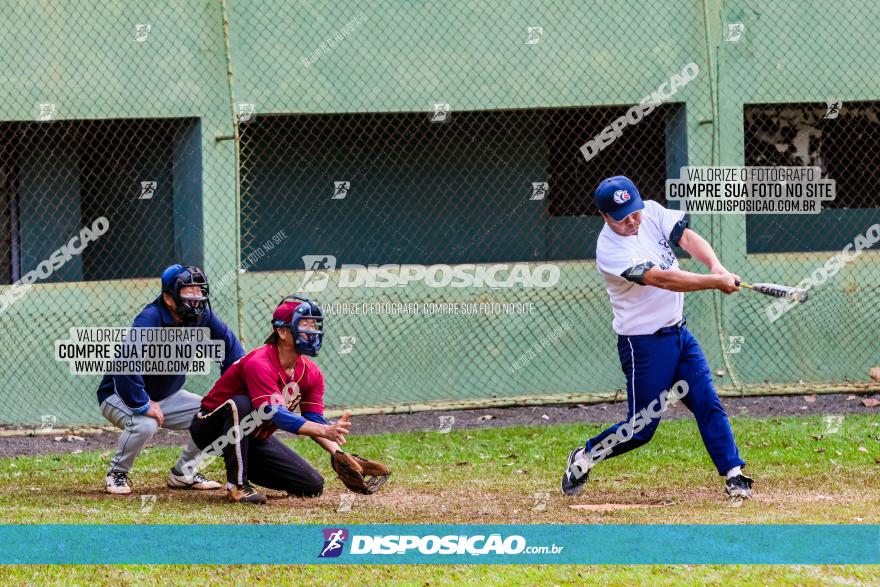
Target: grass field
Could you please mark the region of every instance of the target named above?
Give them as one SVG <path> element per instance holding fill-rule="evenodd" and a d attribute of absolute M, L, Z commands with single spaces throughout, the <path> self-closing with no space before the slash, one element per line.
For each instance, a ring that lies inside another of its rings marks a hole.
<path fill-rule="evenodd" d="M 349 511 L 338 511 L 344 490 L 331 473 L 328 456 L 309 440 L 294 440 L 291 445 L 317 465 L 327 480 L 324 496 L 308 500 L 272 494 L 268 506 L 246 508 L 225 503 L 220 492 L 203 493 L 171 491 L 165 487 L 164 478 L 180 449 L 147 449 L 135 465 L 133 496 L 111 498 L 101 491 L 109 451 L 0 460 L 0 523 L 314 523 L 318 524 L 393 523 L 880 523 L 880 417 L 848 415 L 833 434 L 822 417 L 757 419 L 733 417 L 733 427 L 751 475 L 756 479 L 756 498 L 736 508 L 729 504 L 692 420 L 664 421 L 651 443 L 637 451 L 602 463 L 594 470 L 586 492 L 579 498 L 564 498 L 557 488 L 567 450 L 601 427 L 568 425 L 389 434 L 351 437 L 351 450 L 387 461 L 395 473 L 379 495 L 356 497 Z M 298 568 L 294 578 L 289 569 L 240 566 L 173 570 L 168 567 L 14 567 L 0 569 L 2 583 L 94 584 L 99 576 L 117 583 L 162 583 L 162 576 L 185 576 L 188 582 L 339 584 L 535 583 L 580 584 L 587 582 L 642 584 L 720 584 L 733 580 L 764 584 L 880 584 L 879 567 L 585 567 L 370 567 L 370 579 L 351 575 L 352 568 Z M 141 495 L 156 495 L 151 511 L 143 511 Z M 220 463 L 214 463 L 206 472 L 211 478 L 222 478 Z"/>

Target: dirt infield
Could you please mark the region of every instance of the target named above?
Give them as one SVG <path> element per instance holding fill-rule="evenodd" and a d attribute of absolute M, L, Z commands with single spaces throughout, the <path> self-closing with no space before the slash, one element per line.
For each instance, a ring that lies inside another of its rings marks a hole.
<path fill-rule="evenodd" d="M 622 402 L 587 405 L 557 405 L 422 412 L 406 414 L 365 415 L 352 417 L 354 434 L 375 434 L 422 430 L 438 430 L 443 426 L 459 429 L 492 428 L 509 426 L 576 423 L 609 423 L 625 417 L 626 403 Z M 812 395 L 723 398 L 722 402 L 730 417 L 745 416 L 763 418 L 777 416 L 800 416 L 835 414 L 876 414 L 880 419 L 880 407 L 865 407 L 862 401 L 872 397 L 880 399 L 880 395 L 817 394 Z M 19 456 L 101 450 L 111 450 L 115 445 L 119 432 L 86 433 L 74 431 L 52 435 L 0 437 L 0 458 Z M 183 445 L 189 437 L 187 432 L 160 430 L 150 446 L 164 446 Z M 682 405 L 676 405 L 663 417 L 673 419 L 692 416 Z"/>

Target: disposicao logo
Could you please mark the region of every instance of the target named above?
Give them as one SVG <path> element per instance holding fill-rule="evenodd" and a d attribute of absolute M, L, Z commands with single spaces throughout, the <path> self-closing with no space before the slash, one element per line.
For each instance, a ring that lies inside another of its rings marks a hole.
<path fill-rule="evenodd" d="M 390 535 L 376 536 L 356 535 L 352 537 L 351 555 L 371 554 L 376 555 L 405 555 L 412 549 L 423 555 L 462 555 L 466 554 L 477 556 L 490 554 L 505 555 L 515 555 L 526 551 L 526 541 L 523 536 L 513 535 L 504 538 L 498 533 L 489 535 L 463 536 L 452 535 L 440 536 Z M 550 547 L 538 547 L 545 548 L 550 552 Z"/>
<path fill-rule="evenodd" d="M 431 534 L 423 536 L 402 534 L 380 535 L 349 534 L 349 530 L 340 528 L 323 528 L 324 545 L 318 557 L 323 558 L 339 557 L 344 550 L 347 542 L 349 555 L 447 555 L 468 555 L 473 556 L 496 555 L 559 555 L 565 546 L 549 545 L 528 545 L 524 536 L 515 534 L 506 536 L 496 533 L 473 535 L 439 535 Z"/>
<path fill-rule="evenodd" d="M 322 550 L 318 556 L 320 558 L 332 558 L 339 557 L 343 551 L 345 543 L 349 536 L 349 530 L 340 528 L 323 528 L 324 542 Z"/>

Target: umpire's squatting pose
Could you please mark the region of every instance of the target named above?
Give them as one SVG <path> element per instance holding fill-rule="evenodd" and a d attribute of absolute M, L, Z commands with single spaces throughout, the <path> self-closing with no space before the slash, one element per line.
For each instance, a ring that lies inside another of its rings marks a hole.
<path fill-rule="evenodd" d="M 136 458 L 160 427 L 177 430 L 186 430 L 202 402 L 200 396 L 182 389 L 186 374 L 164 375 L 105 375 L 98 388 L 97 395 L 102 415 L 113 424 L 122 430 L 116 452 L 110 463 L 105 483 L 106 491 L 112 494 L 131 494 L 131 485 L 128 475 Z M 138 314 L 133 323 L 132 328 L 161 327 L 208 327 L 212 340 L 224 341 L 225 356 L 221 366 L 221 372 L 244 354 L 243 349 L 235 335 L 212 311 L 208 300 L 208 281 L 201 268 L 176 264 L 167 268 L 161 275 L 161 294 Z M 172 488 L 208 490 L 221 488 L 219 483 L 207 479 L 197 472 L 187 474 L 182 466 L 197 457 L 199 450 L 190 439 L 166 483 Z"/>
<path fill-rule="evenodd" d="M 646 409 L 677 382 L 683 380 L 687 383 L 687 393 L 680 400 L 695 416 L 703 442 L 719 474 L 726 477 L 726 492 L 733 497 L 750 498 L 753 480 L 741 473 L 745 462 L 740 458 L 729 421 L 716 393 L 709 365 L 698 342 L 686 327 L 683 317 L 683 292 L 717 289 L 727 294 L 738 291 L 738 276 L 727 271 L 719 261 L 710 244 L 688 227 L 684 213 L 666 208 L 654 201 L 643 202 L 635 185 L 627 177 L 617 176 L 603 180 L 596 190 L 596 202 L 606 223 L 597 240 L 596 267 L 605 280 L 613 311 L 613 327 L 618 336 L 618 354 L 627 382 L 628 419 L 614 425 L 587 441 L 586 446 L 571 450 L 561 488 L 566 495 L 580 495 L 595 461 L 591 457 L 599 452 L 604 459 L 620 455 L 651 441 L 660 417 L 651 417 L 640 430 L 628 423 L 636 421 L 636 415 Z M 678 245 L 709 268 L 711 275 L 681 271 L 672 244 Z M 627 433 L 617 434 L 618 444 L 601 446 L 603 441 L 624 425 L 631 426 Z"/>
<path fill-rule="evenodd" d="M 293 296 L 284 300 L 274 311 L 272 319 L 273 332 L 262 346 L 250 352 L 226 371 L 202 400 L 201 409 L 192 420 L 190 431 L 196 444 L 204 450 L 222 437 L 232 438 L 222 446 L 227 478 L 227 500 L 238 503 L 265 503 L 267 498 L 252 487 L 250 482 L 269 488 L 287 491 L 291 495 L 306 497 L 319 496 L 323 490 L 324 479 L 313 466 L 273 435 L 278 428 L 293 433 L 310 436 L 332 455 L 338 450 L 351 426 L 346 415 L 331 426 L 323 417 L 324 376 L 318 365 L 308 358 L 316 356 L 322 344 L 323 313 L 312 300 Z M 242 419 L 265 414 L 269 407 L 271 415 L 248 433 Z M 293 412 L 299 404 L 302 416 Z"/>

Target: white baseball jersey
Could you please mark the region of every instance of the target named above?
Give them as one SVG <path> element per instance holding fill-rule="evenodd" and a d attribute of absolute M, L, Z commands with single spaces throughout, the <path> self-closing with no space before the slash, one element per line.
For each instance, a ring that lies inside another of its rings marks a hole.
<path fill-rule="evenodd" d="M 683 212 L 667 209 L 655 201 L 645 200 L 641 223 L 637 235 L 619 236 L 606 224 L 600 232 L 597 243 L 596 258 L 597 269 L 605 280 L 613 311 L 613 328 L 616 333 L 626 336 L 652 334 L 662 327 L 674 325 L 683 319 L 683 293 L 671 291 L 634 282 L 622 276 L 631 267 L 649 263 L 662 269 L 679 268 L 678 260 L 669 241 L 676 229 L 678 239 L 685 224 L 679 225 L 685 216 Z"/>

